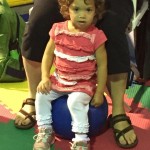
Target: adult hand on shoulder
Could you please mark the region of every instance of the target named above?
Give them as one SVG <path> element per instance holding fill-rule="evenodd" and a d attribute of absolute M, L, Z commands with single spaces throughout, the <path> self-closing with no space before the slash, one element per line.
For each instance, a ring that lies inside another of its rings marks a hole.
<path fill-rule="evenodd" d="M 51 88 L 51 82 L 49 78 L 45 78 L 43 79 L 42 79 L 37 87 L 37 92 L 41 92 L 43 94 L 48 94 L 50 92 Z"/>

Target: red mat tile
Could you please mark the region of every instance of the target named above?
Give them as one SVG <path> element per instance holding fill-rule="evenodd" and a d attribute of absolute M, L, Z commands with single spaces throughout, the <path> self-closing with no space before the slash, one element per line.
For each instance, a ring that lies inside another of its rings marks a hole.
<path fill-rule="evenodd" d="M 15 118 L 15 114 L 13 114 L 11 113 L 11 109 L 7 108 L 7 106 L 2 104 L 0 104 L 0 122 L 8 122 L 10 120 Z"/>

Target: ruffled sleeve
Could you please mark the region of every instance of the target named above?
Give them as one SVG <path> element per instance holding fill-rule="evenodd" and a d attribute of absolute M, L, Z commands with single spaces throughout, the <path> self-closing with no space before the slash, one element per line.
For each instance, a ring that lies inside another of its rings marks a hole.
<path fill-rule="evenodd" d="M 57 25 L 57 23 L 54 23 L 50 31 L 49 30 L 50 39 L 51 37 L 54 41 L 55 37 L 55 32 Z"/>
<path fill-rule="evenodd" d="M 94 45 L 95 49 L 95 50 L 101 45 L 105 42 L 107 41 L 107 37 L 106 36 L 102 30 L 98 30 L 97 28 L 96 35 L 94 44 L 95 46 Z"/>

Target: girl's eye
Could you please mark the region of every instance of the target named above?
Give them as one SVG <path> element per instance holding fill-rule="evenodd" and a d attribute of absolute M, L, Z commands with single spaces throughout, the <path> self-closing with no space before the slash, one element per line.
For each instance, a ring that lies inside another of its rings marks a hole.
<path fill-rule="evenodd" d="M 80 9 L 78 8 L 74 8 L 74 11 L 78 11 Z"/>
<path fill-rule="evenodd" d="M 88 13 L 89 12 L 93 10 L 90 8 L 87 9 Z"/>

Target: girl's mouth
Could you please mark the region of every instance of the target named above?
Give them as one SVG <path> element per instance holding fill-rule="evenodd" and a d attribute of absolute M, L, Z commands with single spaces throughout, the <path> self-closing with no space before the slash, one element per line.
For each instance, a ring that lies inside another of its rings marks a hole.
<path fill-rule="evenodd" d="M 77 21 L 80 23 L 87 23 L 84 21 Z"/>

